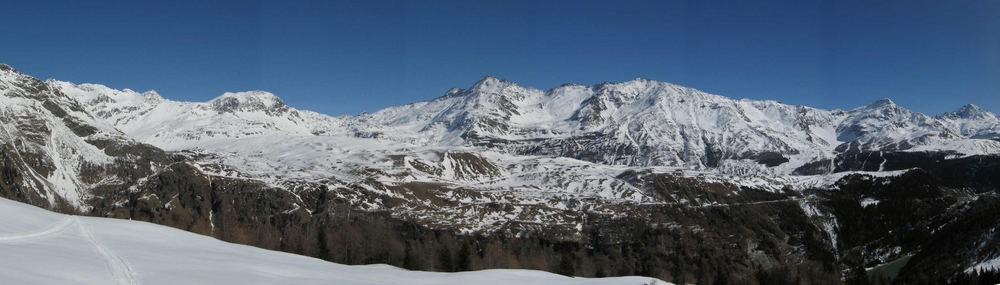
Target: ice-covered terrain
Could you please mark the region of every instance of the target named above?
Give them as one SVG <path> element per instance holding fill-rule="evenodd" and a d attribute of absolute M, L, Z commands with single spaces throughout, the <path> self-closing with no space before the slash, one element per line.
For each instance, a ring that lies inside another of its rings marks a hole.
<path fill-rule="evenodd" d="M 224 242 L 208 237 L 149 223 L 115 219 L 72 216 L 54 213 L 32 206 L 0 198 L 0 234 L 0 279 L 9 284 L 488 284 L 634 284 L 670 284 L 646 277 L 574 278 L 539 271 L 525 270 L 489 270 L 455 273 L 410 271 L 386 265 L 348 266 L 308 257 Z"/>

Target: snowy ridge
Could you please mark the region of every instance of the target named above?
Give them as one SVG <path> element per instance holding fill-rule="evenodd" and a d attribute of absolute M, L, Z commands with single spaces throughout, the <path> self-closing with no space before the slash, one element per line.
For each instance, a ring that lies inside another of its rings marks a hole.
<path fill-rule="evenodd" d="M 995 115 L 972 106 L 936 118 L 910 111 L 886 99 L 847 111 L 786 105 L 775 101 L 736 100 L 672 84 L 645 79 L 593 85 L 568 84 L 546 91 L 524 87 L 489 75 L 465 90 L 456 88 L 433 100 L 392 107 L 367 115 L 333 117 L 289 107 L 273 94 L 261 91 L 228 93 L 204 103 L 170 101 L 151 91 L 145 93 L 50 80 L 49 85 L 78 100 L 91 112 L 135 139 L 169 150 L 190 150 L 220 154 L 203 164 L 226 165 L 205 170 L 220 175 L 242 175 L 280 185 L 284 180 L 360 182 L 370 178 L 386 183 L 434 182 L 476 189 L 505 189 L 521 196 L 536 196 L 536 191 L 516 190 L 528 185 L 557 193 L 647 203 L 642 192 L 612 179 L 626 170 L 649 168 L 655 172 L 698 171 L 700 177 L 757 187 L 770 180 L 769 190 L 789 185 L 812 185 L 819 180 L 832 186 L 833 178 L 788 176 L 813 163 L 836 160 L 839 154 L 875 151 L 947 151 L 956 156 L 1000 153 L 1000 141 L 983 138 L 1000 127 Z M 448 153 L 471 153 L 477 158 L 456 164 Z M 467 172 L 482 166 L 491 170 Z"/>
<path fill-rule="evenodd" d="M 923 114 L 910 111 L 897 105 L 889 99 L 883 98 L 867 106 L 860 107 L 848 112 L 844 123 L 837 127 L 838 141 L 856 143 L 863 150 L 905 150 L 915 145 L 933 145 L 942 141 L 947 141 L 961 138 L 941 122 Z"/>
<path fill-rule="evenodd" d="M 521 284 L 529 283 L 548 284 L 670 284 L 656 279 L 645 277 L 580 278 L 530 270 L 490 270 L 450 273 L 411 271 L 385 265 L 350 266 L 327 262 L 319 259 L 224 242 L 212 238 L 167 227 L 141 222 L 115 219 L 66 216 L 5 199 L 0 199 L 0 215 L 19 219 L 0 219 L 0 274 L 6 282 L 22 284 L 312 284 Z"/>
<path fill-rule="evenodd" d="M 86 106 L 90 112 L 105 120 L 132 137 L 168 150 L 178 150 L 197 147 L 199 143 L 247 137 L 273 135 L 309 135 L 338 133 L 345 129 L 340 119 L 312 112 L 296 110 L 285 105 L 281 99 L 268 92 L 256 91 L 226 93 L 208 102 L 200 103 L 165 100 L 154 91 L 139 93 L 129 90 L 115 90 L 96 84 L 76 84 L 49 79 L 49 84 L 65 93 L 75 97 Z"/>
<path fill-rule="evenodd" d="M 394 135 L 433 143 L 475 145 L 517 153 L 566 156 L 600 163 L 651 166 L 678 166 L 694 169 L 711 169 L 738 172 L 788 174 L 807 163 L 834 158 L 848 146 L 860 151 L 927 149 L 952 150 L 969 155 L 999 152 L 1000 143 L 962 135 L 943 121 L 901 108 L 887 98 L 850 111 L 830 111 L 782 104 L 774 101 L 736 100 L 666 83 L 643 79 L 620 83 L 608 83 L 591 86 L 567 85 L 546 91 L 520 87 L 508 81 L 487 77 L 468 89 L 453 90 L 435 100 L 390 108 L 358 118 L 363 121 L 385 126 Z M 994 121 L 972 128 L 983 129 L 999 126 Z"/>
<path fill-rule="evenodd" d="M 1000 128 L 1000 123 L 993 114 L 972 106 L 942 116 L 932 117 L 907 110 L 886 99 L 848 111 L 830 111 L 782 104 L 774 101 L 737 100 L 667 83 L 643 79 L 586 86 L 569 84 L 546 91 L 522 87 L 512 82 L 488 76 L 467 89 L 453 89 L 433 100 L 385 109 L 371 114 L 335 117 L 290 108 L 273 94 L 260 91 L 225 94 L 206 103 L 176 102 L 162 99 L 153 92 L 144 93 L 51 81 L 58 89 L 87 103 L 89 109 L 134 138 L 170 150 L 197 148 L 210 141 L 274 135 L 317 136 L 350 136 L 381 139 L 405 145 L 470 146 L 523 155 L 563 156 L 602 164 L 644 166 L 672 166 L 742 175 L 786 175 L 811 162 L 833 159 L 844 151 L 952 151 L 966 155 L 999 153 L 1000 141 L 986 139 Z"/>
<path fill-rule="evenodd" d="M 667 83 L 643 79 L 589 86 L 571 84 L 544 91 L 525 87 L 493 77 L 486 77 L 467 89 L 453 89 L 433 100 L 389 108 L 368 115 L 332 117 L 290 107 L 274 94 L 261 91 L 228 93 L 204 103 L 171 101 L 152 91 L 141 93 L 91 84 L 76 84 L 51 80 L 42 84 L 67 95 L 68 105 L 78 101 L 88 109 L 80 114 L 110 133 L 120 130 L 134 139 L 168 150 L 185 150 L 197 153 L 190 162 L 206 174 L 259 181 L 280 189 L 303 183 L 334 189 L 355 189 L 336 193 L 360 210 L 385 210 L 385 198 L 406 201 L 393 209 L 393 215 L 430 224 L 453 221 L 439 226 L 465 231 L 491 231 L 511 222 L 534 223 L 549 221 L 575 229 L 583 223 L 580 211 L 611 212 L 623 205 L 667 203 L 642 186 L 617 178 L 624 173 L 668 174 L 739 189 L 743 187 L 779 192 L 783 189 L 828 188 L 849 172 L 832 173 L 833 160 L 845 153 L 904 151 L 950 151 L 953 157 L 998 152 L 1000 142 L 970 137 L 997 125 L 987 123 L 956 123 L 964 117 L 968 122 L 993 115 L 973 110 L 934 118 L 907 110 L 886 99 L 848 111 L 829 111 L 771 101 L 737 100 Z M 801 167 L 819 162 L 832 168 L 813 176 L 790 175 Z M 470 207 L 484 203 L 510 204 L 503 211 L 470 211 Z M 79 192 L 59 195 L 78 204 L 88 191 L 66 186 Z M 407 189 L 429 187 L 441 190 L 420 194 Z M 684 201 L 685 206 L 700 207 L 699 201 Z M 45 181 L 60 181 L 55 178 L 41 177 Z M 78 148 L 94 148 L 89 143 Z"/>

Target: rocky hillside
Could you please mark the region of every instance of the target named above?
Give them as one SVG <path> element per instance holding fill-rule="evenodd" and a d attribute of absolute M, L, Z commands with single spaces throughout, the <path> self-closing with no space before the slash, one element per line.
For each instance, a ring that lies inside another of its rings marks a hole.
<path fill-rule="evenodd" d="M 132 140 L 112 125 L 92 116 L 76 99 L 43 82 L 19 72 L 6 65 L 0 65 L 0 127 L 4 128 L 0 136 L 0 161 L 4 170 L 3 192 L 6 196 L 48 207 L 85 211 L 90 209 L 89 201 L 105 191 L 131 187 L 138 181 L 172 163 L 170 155 L 160 149 Z"/>
<path fill-rule="evenodd" d="M 151 221 L 235 242 L 309 255 L 349 264 L 385 263 L 409 268 L 448 271 L 493 268 L 530 268 L 583 276 L 646 275 L 677 283 L 768 284 L 836 284 L 865 275 L 863 270 L 907 258 L 899 280 L 921 281 L 954 276 L 996 258 L 989 223 L 1000 221 L 989 209 L 1000 183 L 996 115 L 972 106 L 934 117 L 907 110 L 886 99 L 848 111 L 816 109 L 770 101 L 735 100 L 671 84 L 643 79 L 589 86 L 565 85 L 544 92 L 488 76 L 467 89 L 454 89 L 435 99 L 357 116 L 332 117 L 287 106 L 275 94 L 259 91 L 228 93 L 208 102 L 176 102 L 156 94 L 51 80 L 43 82 L 2 65 L 0 100 L 4 101 L 1 195 L 64 212 Z M 941 248 L 962 249 L 961 255 L 950 255 Z M 947 254 L 948 265 L 937 264 Z"/>

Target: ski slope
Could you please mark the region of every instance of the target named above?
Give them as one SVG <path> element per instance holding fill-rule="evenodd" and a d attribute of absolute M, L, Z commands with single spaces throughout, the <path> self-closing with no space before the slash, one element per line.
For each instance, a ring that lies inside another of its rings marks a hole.
<path fill-rule="evenodd" d="M 669 284 L 662 281 L 646 277 L 574 278 L 533 270 L 490 270 L 455 273 L 446 273 L 411 271 L 385 265 L 350 266 L 333 263 L 313 258 L 224 242 L 212 238 L 149 223 L 124 220 L 63 215 L 6 199 L 0 200 L 0 283 L 7 284 L 547 284 Z"/>

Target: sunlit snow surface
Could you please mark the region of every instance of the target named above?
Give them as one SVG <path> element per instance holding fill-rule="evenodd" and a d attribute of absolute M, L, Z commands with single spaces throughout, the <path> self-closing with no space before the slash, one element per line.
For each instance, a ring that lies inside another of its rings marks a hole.
<path fill-rule="evenodd" d="M 0 198 L 0 258 L 0 283 L 9 284 L 544 284 L 548 285 L 569 284 L 650 284 L 670 284 L 662 281 L 646 277 L 574 278 L 534 270 L 490 270 L 455 273 L 411 271 L 385 265 L 349 266 L 328 262 L 313 258 L 224 242 L 212 238 L 149 223 L 114 219 L 62 215 L 21 203 Z"/>

